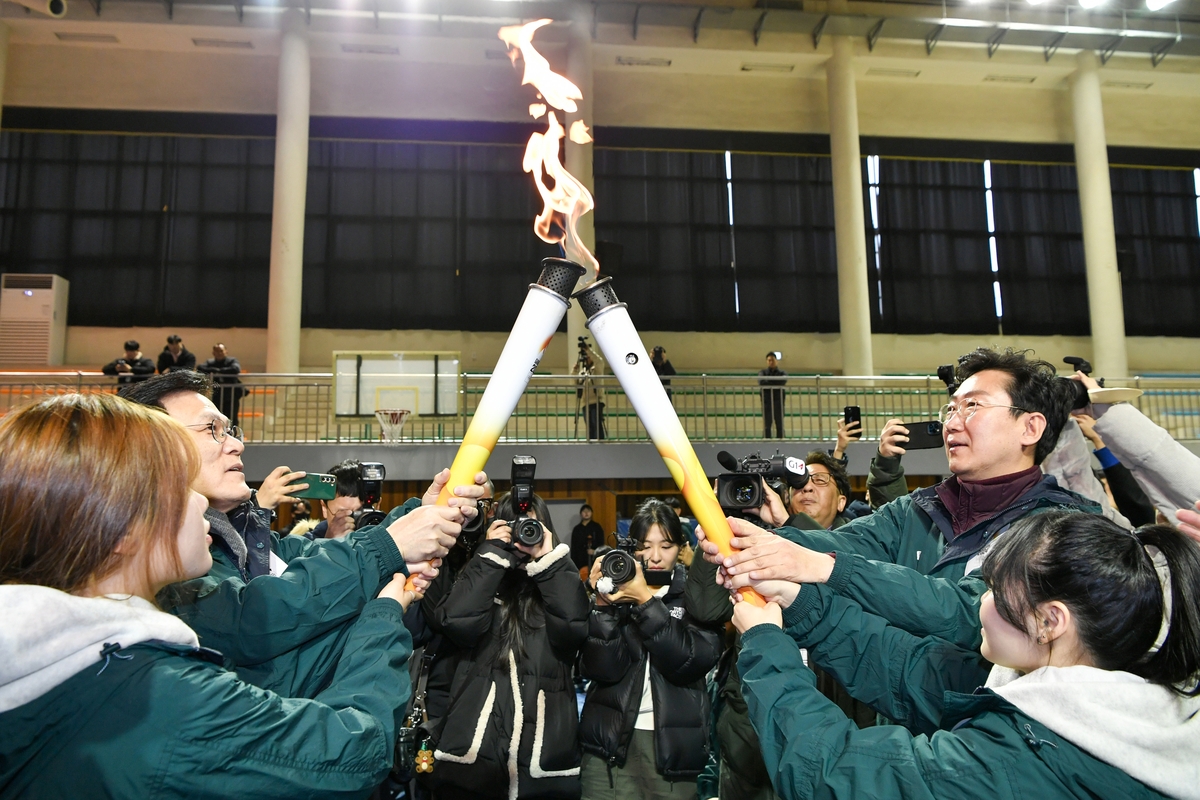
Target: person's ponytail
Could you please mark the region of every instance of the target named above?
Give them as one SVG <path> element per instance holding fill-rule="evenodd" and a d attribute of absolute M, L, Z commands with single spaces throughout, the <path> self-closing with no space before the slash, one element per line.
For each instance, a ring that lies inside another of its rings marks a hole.
<path fill-rule="evenodd" d="M 1166 635 L 1158 650 L 1129 670 L 1152 682 L 1170 686 L 1178 693 L 1188 696 L 1200 696 L 1200 589 L 1200 545 L 1165 524 L 1142 527 L 1135 534 L 1144 545 L 1157 548 L 1165 560 L 1169 574 L 1167 585 L 1170 614 Z"/>

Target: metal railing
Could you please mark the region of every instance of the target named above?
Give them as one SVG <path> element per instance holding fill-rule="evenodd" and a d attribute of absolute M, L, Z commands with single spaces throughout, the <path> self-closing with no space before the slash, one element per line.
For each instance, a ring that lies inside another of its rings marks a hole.
<path fill-rule="evenodd" d="M 885 377 L 789 376 L 784 387 L 784 439 L 796 441 L 827 441 L 833 439 L 845 406 L 860 406 L 865 439 L 876 439 L 886 420 L 895 417 L 908 422 L 933 419 L 946 399 L 945 386 L 935 377 Z M 378 423 L 371 417 L 335 417 L 331 374 L 262 375 L 242 375 L 246 395 L 241 399 L 238 421 L 251 442 L 305 442 L 372 441 L 382 438 Z M 502 440 L 539 442 L 582 441 L 596 438 L 596 430 L 589 430 L 589 408 L 601 403 L 604 437 L 607 441 L 648 441 L 648 436 L 614 376 L 595 376 L 583 384 L 573 376 L 534 375 L 506 427 Z M 764 440 L 761 392 L 755 375 L 703 374 L 671 377 L 671 399 L 685 431 L 696 441 Z M 1108 381 L 1108 386 L 1133 386 L 1146 392 L 1133 404 L 1178 440 L 1200 440 L 1200 378 L 1138 378 Z M 117 392 L 117 380 L 95 373 L 7 373 L 0 373 L 0 414 L 46 397 L 69 392 Z M 460 374 L 458 414 L 411 415 L 400 438 L 407 443 L 460 441 L 488 383 L 488 374 Z"/>

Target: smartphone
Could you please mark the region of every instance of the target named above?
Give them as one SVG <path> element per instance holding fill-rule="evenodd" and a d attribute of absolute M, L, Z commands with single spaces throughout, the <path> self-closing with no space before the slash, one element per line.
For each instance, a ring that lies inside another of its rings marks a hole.
<path fill-rule="evenodd" d="M 906 451 L 924 449 L 942 448 L 944 444 L 941 422 L 935 420 L 931 421 L 907 422 L 902 424 L 909 431 L 908 442 L 898 442 Z"/>
<path fill-rule="evenodd" d="M 844 421 L 846 426 L 849 427 L 858 422 L 860 429 L 858 433 L 853 434 L 851 438 L 860 439 L 862 435 L 861 430 L 861 408 L 858 406 L 846 406 L 844 409 Z"/>
<path fill-rule="evenodd" d="M 304 476 L 289 483 L 291 485 L 307 483 L 309 487 L 301 492 L 291 494 L 292 497 L 308 499 L 331 500 L 336 497 L 336 477 L 330 474 L 314 473 L 308 473 Z"/>

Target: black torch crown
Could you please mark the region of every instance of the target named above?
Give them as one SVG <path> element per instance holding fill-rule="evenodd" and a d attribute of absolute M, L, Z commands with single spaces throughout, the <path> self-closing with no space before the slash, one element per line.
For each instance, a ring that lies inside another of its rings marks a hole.
<path fill-rule="evenodd" d="M 572 296 L 578 301 L 585 316 L 589 320 L 605 308 L 621 304 L 616 295 L 611 283 L 611 277 L 605 277 L 591 284 Z"/>
<path fill-rule="evenodd" d="M 579 278 L 583 276 L 586 272 L 585 268 L 574 262 L 565 259 L 549 257 L 542 260 L 543 269 L 536 284 L 555 293 L 565 300 L 569 300 Z"/>

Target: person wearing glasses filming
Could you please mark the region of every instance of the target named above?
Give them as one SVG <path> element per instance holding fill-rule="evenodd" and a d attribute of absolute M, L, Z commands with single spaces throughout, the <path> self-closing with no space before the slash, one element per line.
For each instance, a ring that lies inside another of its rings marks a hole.
<path fill-rule="evenodd" d="M 1069 380 L 1057 377 L 1054 366 L 1010 349 L 1003 352 L 980 348 L 959 358 L 956 370 L 957 391 L 940 412 L 946 454 L 952 476 L 936 486 L 918 489 L 834 530 L 800 530 L 784 527 L 773 533 L 734 518 L 735 555 L 722 559 L 711 542 L 701 542 L 706 558 L 723 567 L 725 588 L 739 588 L 749 581 L 776 578 L 807 584 L 826 584 L 829 590 L 917 636 L 936 636 L 977 652 L 980 645 L 979 601 L 986 589 L 977 573 L 990 546 L 1019 519 L 1053 510 L 1099 513 L 1099 506 L 1059 486 L 1054 478 L 1043 474 L 1039 466 L 1054 447 L 1076 393 Z M 815 650 L 809 657 L 854 694 L 854 677 L 844 673 L 845 664 L 826 664 Z M 784 519 L 764 513 L 771 525 L 784 525 Z"/>

